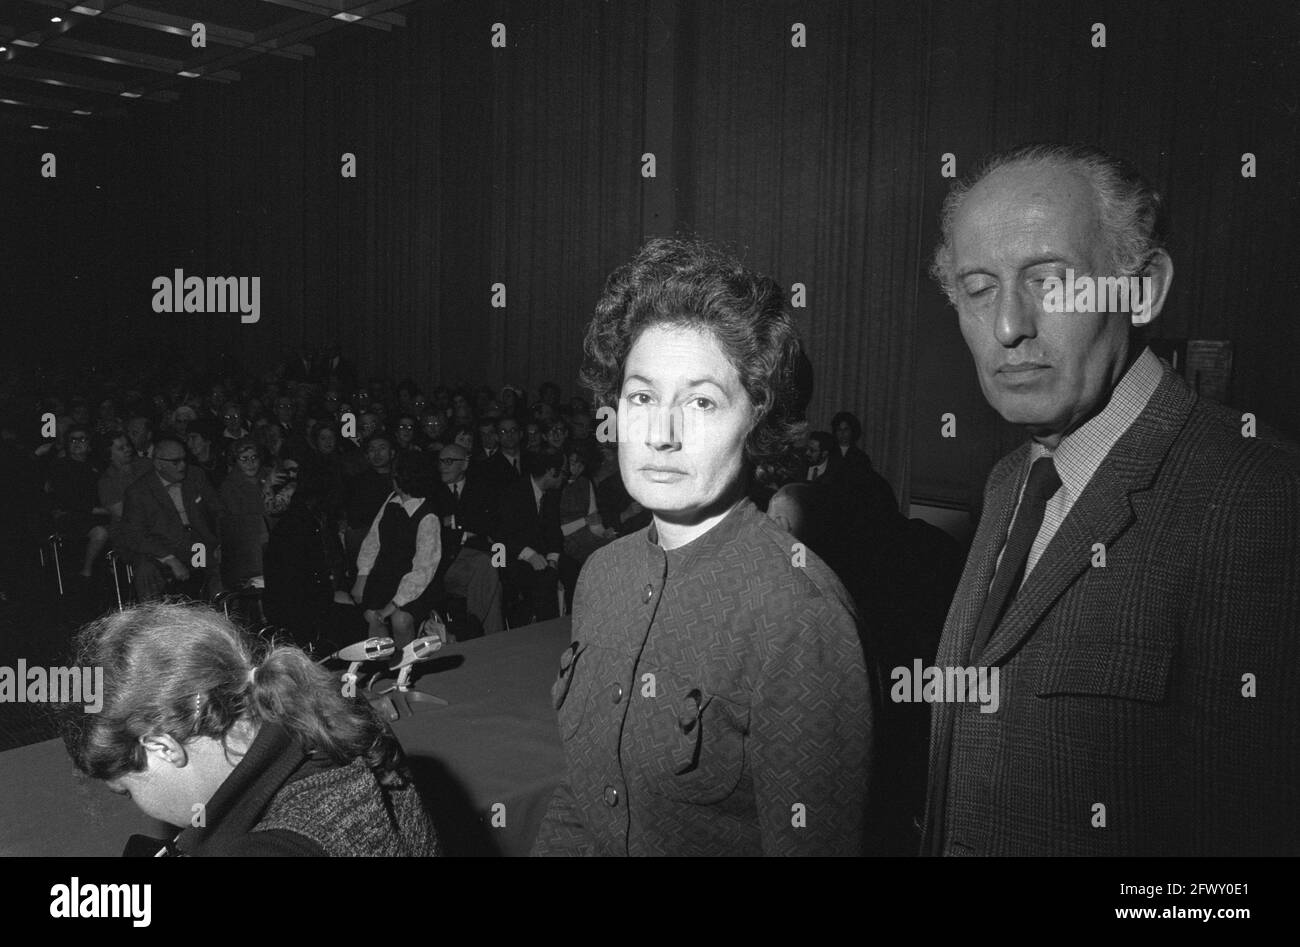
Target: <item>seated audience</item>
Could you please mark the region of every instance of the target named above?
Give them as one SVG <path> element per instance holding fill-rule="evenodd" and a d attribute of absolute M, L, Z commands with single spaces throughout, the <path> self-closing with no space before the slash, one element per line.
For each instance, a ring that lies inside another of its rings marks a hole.
<path fill-rule="evenodd" d="M 304 473 L 287 508 L 269 535 L 263 556 L 265 587 L 262 598 L 263 613 L 268 621 L 287 630 L 297 643 L 320 652 L 329 653 L 364 636 L 367 627 L 361 612 L 347 593 L 336 591 L 344 586 L 345 563 L 343 549 L 325 505 L 329 485 L 316 470 Z"/>
<path fill-rule="evenodd" d="M 64 456 L 51 459 L 48 472 L 48 491 L 51 497 L 55 528 L 71 542 L 74 548 L 83 553 L 79 579 L 90 579 L 95 561 L 108 545 L 110 512 L 98 502 L 99 469 L 92 459 L 90 427 L 75 422 L 66 431 Z"/>
<path fill-rule="evenodd" d="M 491 535 L 495 518 L 495 496 L 489 484 L 467 478 L 468 452 L 458 444 L 451 444 L 441 450 L 439 457 L 441 483 L 437 492 L 439 513 L 442 525 L 442 561 L 439 572 L 446 594 L 466 597 L 467 612 L 481 624 L 484 633 L 492 634 L 503 630 L 501 581 L 492 563 Z"/>
<path fill-rule="evenodd" d="M 524 456 L 524 474 L 503 488 L 500 498 L 497 531 L 493 536 L 505 545 L 507 559 L 506 580 L 509 584 L 507 608 L 512 628 L 558 616 L 559 608 L 556 595 L 564 538 L 560 527 L 559 496 L 564 460 L 560 453 L 549 448 Z M 511 420 L 502 421 L 503 429 Z"/>
<path fill-rule="evenodd" d="M 358 553 L 356 580 L 352 590 L 352 599 L 364 608 L 371 636 L 388 635 L 388 625 L 399 649 L 410 642 L 431 610 L 434 595 L 431 588 L 441 557 L 441 531 L 434 491 L 438 484 L 429 456 L 416 452 L 399 454 L 394 467 L 392 492 L 375 517 Z"/>
<path fill-rule="evenodd" d="M 141 602 L 159 598 L 173 579 L 183 592 L 211 596 L 221 589 L 219 574 L 219 522 L 223 507 L 219 498 L 201 470 L 188 468 L 185 450 L 177 436 L 164 433 L 154 440 L 153 473 L 143 475 L 126 489 L 122 519 L 114 534 L 120 551 L 133 565 L 136 594 Z"/>

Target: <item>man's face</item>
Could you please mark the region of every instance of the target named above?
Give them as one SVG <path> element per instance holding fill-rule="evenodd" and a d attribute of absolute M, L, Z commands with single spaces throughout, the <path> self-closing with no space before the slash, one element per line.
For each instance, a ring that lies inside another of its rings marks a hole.
<path fill-rule="evenodd" d="M 497 428 L 501 449 L 512 453 L 518 450 L 521 436 L 518 422 L 513 419 L 503 419 Z"/>
<path fill-rule="evenodd" d="M 258 452 L 254 449 L 250 449 L 246 448 L 239 453 L 236 459 L 237 466 L 244 475 L 250 478 L 256 477 L 260 468 L 260 457 Z"/>
<path fill-rule="evenodd" d="M 846 421 L 842 421 L 834 426 L 834 435 L 839 446 L 843 447 L 847 447 L 851 445 L 853 440 L 853 432 L 852 425 Z"/>
<path fill-rule="evenodd" d="M 1057 440 L 1102 407 L 1123 372 L 1127 356 L 1129 316 L 1124 313 L 1045 312 L 1043 282 L 1051 276 L 1064 280 L 1069 267 L 1076 275 L 1113 276 L 1109 251 L 1102 234 L 1091 185 L 1073 170 L 1040 167 L 1018 167 L 996 172 L 972 189 L 953 222 L 954 279 L 960 327 L 973 358 L 985 399 L 1008 421 L 1027 426 L 1032 436 Z"/>
<path fill-rule="evenodd" d="M 736 371 L 713 337 L 706 332 L 657 326 L 643 331 L 628 355 L 618 407 L 619 459 L 623 481 L 632 497 L 649 510 L 675 520 L 690 522 L 710 512 L 710 506 L 727 497 L 743 473 L 745 440 L 752 426 L 753 408 Z"/>
<path fill-rule="evenodd" d="M 403 446 L 407 446 L 413 441 L 416 425 L 415 419 L 409 416 L 403 416 L 398 418 L 395 428 L 397 439 Z"/>
<path fill-rule="evenodd" d="M 378 428 L 378 419 L 373 413 L 365 413 L 360 416 L 359 432 L 361 439 L 369 438 Z"/>
<path fill-rule="evenodd" d="M 584 440 L 590 436 L 591 430 L 591 421 L 588 415 L 581 413 L 577 413 L 573 415 L 572 426 L 572 437 L 576 440 Z"/>
<path fill-rule="evenodd" d="M 372 469 L 382 472 L 387 470 L 392 460 L 392 447 L 387 441 L 380 439 L 370 442 L 367 451 L 367 456 Z"/>
<path fill-rule="evenodd" d="M 278 421 L 283 425 L 290 425 L 293 419 L 294 405 L 290 399 L 282 397 L 277 399 L 274 406 L 275 415 Z"/>
<path fill-rule="evenodd" d="M 155 468 L 162 478 L 171 483 L 180 483 L 185 479 L 186 471 L 186 461 L 185 452 L 179 444 L 173 441 L 165 441 L 156 447 L 153 458 Z"/>
<path fill-rule="evenodd" d="M 440 414 L 436 412 L 432 412 L 423 414 L 421 421 L 421 428 L 426 437 L 432 441 L 436 441 L 440 440 L 445 430 L 446 424 L 445 418 Z"/>
<path fill-rule="evenodd" d="M 466 451 L 458 445 L 453 444 L 443 448 L 439 455 L 439 463 L 440 475 L 443 482 L 450 485 L 464 478 L 467 469 L 468 455 Z"/>
<path fill-rule="evenodd" d="M 242 428 L 242 420 L 240 412 L 238 408 L 234 406 L 226 406 L 223 412 L 222 417 L 226 430 L 232 433 L 239 432 Z"/>
<path fill-rule="evenodd" d="M 188 448 L 191 454 L 200 458 L 206 456 L 209 447 L 209 443 L 202 435 L 197 432 L 189 432 L 186 439 Z"/>
<path fill-rule="evenodd" d="M 809 438 L 805 451 L 805 458 L 810 466 L 819 466 L 826 458 L 826 453 L 822 448 L 820 442 L 815 438 Z"/>

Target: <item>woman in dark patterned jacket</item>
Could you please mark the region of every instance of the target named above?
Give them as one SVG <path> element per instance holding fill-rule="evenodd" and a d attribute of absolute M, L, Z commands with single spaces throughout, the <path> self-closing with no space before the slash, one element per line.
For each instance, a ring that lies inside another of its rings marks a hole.
<path fill-rule="evenodd" d="M 344 697 L 336 679 L 294 646 L 276 646 L 258 663 L 252 642 L 220 614 L 202 605 L 149 604 L 108 615 L 85 627 L 78 635 L 78 665 L 104 669 L 99 714 L 74 705 L 63 715 L 65 740 L 77 768 L 133 800 L 146 814 L 184 830 L 166 845 L 166 854 L 205 856 L 421 856 L 438 854 L 438 841 L 392 735 L 363 700 Z"/>
<path fill-rule="evenodd" d="M 603 405 L 617 405 L 618 458 L 626 488 L 653 516 L 652 525 L 594 552 L 579 578 L 573 612 L 573 642 L 562 656 L 553 694 L 566 754 L 567 776 L 555 794 L 535 844 L 534 854 L 664 855 L 863 854 L 872 718 L 872 692 L 852 601 L 829 568 L 758 511 L 745 493 L 754 465 L 787 453 L 803 407 L 795 377 L 801 348 L 779 286 L 703 243 L 656 239 L 610 277 L 587 332 L 583 380 Z"/>

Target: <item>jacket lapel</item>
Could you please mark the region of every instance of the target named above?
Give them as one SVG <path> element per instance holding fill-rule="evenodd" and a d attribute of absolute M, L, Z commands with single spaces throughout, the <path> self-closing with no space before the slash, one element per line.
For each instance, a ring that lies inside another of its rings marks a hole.
<path fill-rule="evenodd" d="M 987 666 L 999 665 L 1031 634 L 1053 603 L 1091 566 L 1094 544 L 1110 545 L 1137 519 L 1131 495 L 1149 489 L 1174 439 L 1187 420 L 1195 397 L 1168 368 L 1146 408 L 1110 451 L 1053 538 L 990 639 L 980 663 Z"/>
<path fill-rule="evenodd" d="M 980 614 L 995 572 L 998 555 L 1009 529 L 1029 448 L 1027 444 L 1012 453 L 992 475 L 987 493 L 987 501 L 972 546 L 972 550 L 948 615 L 936 663 L 941 666 L 966 664 Z"/>

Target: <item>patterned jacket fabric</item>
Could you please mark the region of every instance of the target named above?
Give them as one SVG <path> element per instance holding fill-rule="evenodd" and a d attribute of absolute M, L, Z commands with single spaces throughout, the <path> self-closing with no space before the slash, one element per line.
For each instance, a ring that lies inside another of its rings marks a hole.
<path fill-rule="evenodd" d="M 854 855 L 862 853 L 873 715 L 872 694 L 852 603 L 837 578 L 818 557 L 793 548 L 795 541 L 745 499 L 704 536 L 668 552 L 657 544 L 653 525 L 596 551 L 580 575 L 573 611 L 573 644 L 563 653 L 553 695 L 566 754 L 567 777 L 557 790 L 535 843 L 534 854 L 659 855 Z"/>
<path fill-rule="evenodd" d="M 979 662 L 999 669 L 1000 709 L 983 714 L 974 703 L 933 704 L 926 853 L 958 855 L 1193 855 L 1300 854 L 1300 528 L 1300 465 L 1294 445 L 1262 436 L 1243 436 L 1241 415 L 1199 399 L 1168 367 L 1146 408 L 1105 457 L 991 636 Z M 936 665 L 966 666 L 977 621 L 1016 502 L 1028 444 L 1003 459 L 989 477 L 982 520 L 943 634 Z"/>
<path fill-rule="evenodd" d="M 207 804 L 203 825 L 186 828 L 170 847 L 175 854 L 197 856 L 428 856 L 440 854 L 435 830 L 410 777 L 405 773 L 391 786 L 381 786 L 363 758 L 342 766 L 308 755 L 279 723 L 265 723 L 250 749 Z"/>

